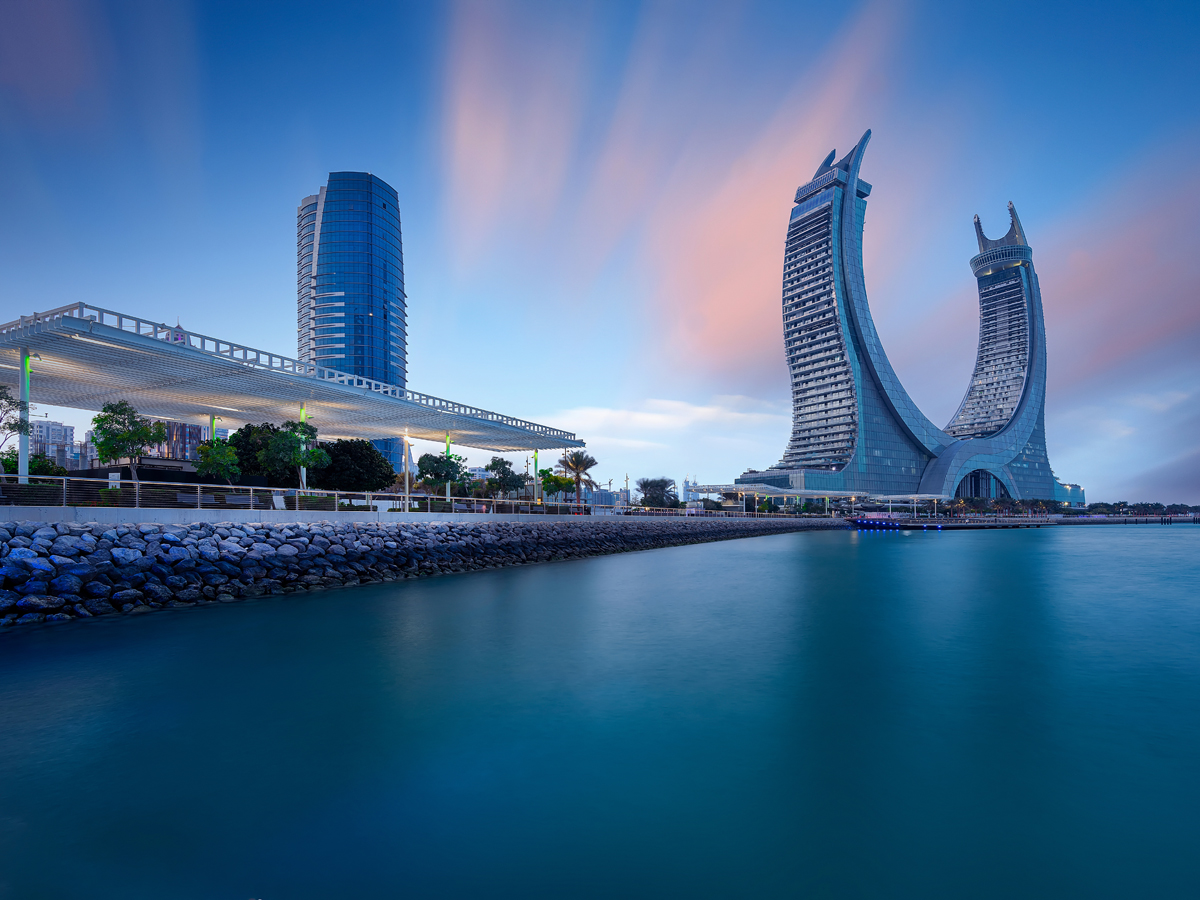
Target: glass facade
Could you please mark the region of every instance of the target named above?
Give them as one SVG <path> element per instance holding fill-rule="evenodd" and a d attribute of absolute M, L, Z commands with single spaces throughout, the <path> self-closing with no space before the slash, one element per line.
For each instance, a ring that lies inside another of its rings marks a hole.
<path fill-rule="evenodd" d="M 834 286 L 833 206 L 836 199 L 835 187 L 806 192 L 800 189 L 792 216 L 785 246 L 783 293 L 783 313 L 785 348 L 792 386 L 793 432 L 778 468 L 816 468 L 839 469 L 848 463 L 854 451 L 857 427 L 857 406 L 853 375 L 846 349 Z"/>
<path fill-rule="evenodd" d="M 304 198 L 297 210 L 298 320 L 298 356 L 301 361 L 406 388 L 406 298 L 404 287 L 401 225 L 396 191 L 379 177 L 363 172 L 333 172 L 317 194 Z M 397 470 L 401 467 L 401 440 L 374 441 Z"/>
<path fill-rule="evenodd" d="M 1005 237 L 995 241 L 985 238 L 978 215 L 974 220 L 982 263 L 973 267 L 978 281 L 980 309 L 980 326 L 976 365 L 966 394 L 957 412 L 945 430 L 954 437 L 967 438 L 987 437 L 1000 431 L 1014 416 L 1023 393 L 1029 362 L 1032 296 L 1031 283 L 1024 270 L 1032 267 L 1032 251 L 1027 245 L 1014 206 L 1009 203 L 1011 226 Z M 1012 248 L 998 260 L 989 259 L 989 252 L 1001 247 Z"/>
<path fill-rule="evenodd" d="M 785 242 L 782 303 L 784 346 L 792 386 L 793 430 L 781 461 L 767 470 L 747 470 L 735 483 L 868 496 L 980 496 L 1084 502 L 1081 487 L 1058 483 L 1048 463 L 1044 431 L 1045 341 L 1040 293 L 1029 247 L 1012 204 L 1010 233 L 996 242 L 985 238 L 975 217 L 981 253 L 970 261 L 980 289 L 980 335 L 976 367 L 960 409 L 944 430 L 923 415 L 903 388 L 882 347 L 867 300 L 862 263 L 862 238 L 866 207 L 872 186 L 858 177 L 869 131 L 841 161 L 831 152 L 810 180 L 797 190 Z"/>

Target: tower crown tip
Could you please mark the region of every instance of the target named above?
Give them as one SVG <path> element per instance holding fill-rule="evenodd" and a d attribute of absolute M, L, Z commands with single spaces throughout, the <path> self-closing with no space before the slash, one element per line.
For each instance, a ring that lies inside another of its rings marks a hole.
<path fill-rule="evenodd" d="M 1010 227 L 1004 237 L 997 239 L 989 239 L 984 235 L 978 213 L 974 217 L 974 222 L 980 253 L 1002 246 L 1028 246 L 1015 206 L 1012 201 L 1008 201 L 1007 206 L 1010 217 Z"/>

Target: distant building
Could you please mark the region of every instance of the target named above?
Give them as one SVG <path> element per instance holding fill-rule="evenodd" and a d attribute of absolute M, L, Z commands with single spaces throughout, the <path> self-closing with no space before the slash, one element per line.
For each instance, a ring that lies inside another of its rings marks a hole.
<path fill-rule="evenodd" d="M 74 443 L 74 428 L 59 422 L 48 421 L 30 420 L 30 439 L 32 444 L 54 444 L 58 445 Z"/>
<path fill-rule="evenodd" d="M 406 316 L 401 229 L 397 192 L 379 177 L 363 172 L 330 172 L 327 185 L 302 200 L 297 212 L 297 242 L 298 356 L 300 361 L 403 388 L 406 387 Z M 373 441 L 398 473 L 402 468 L 402 439 Z"/>
<path fill-rule="evenodd" d="M 78 468 L 79 450 L 74 441 L 74 427 L 59 422 L 31 419 L 30 424 L 30 455 L 42 456 L 69 470 Z"/>
<path fill-rule="evenodd" d="M 466 471 L 472 480 L 481 481 L 485 481 L 492 475 L 485 467 L 475 466 L 473 467 L 468 467 Z"/>

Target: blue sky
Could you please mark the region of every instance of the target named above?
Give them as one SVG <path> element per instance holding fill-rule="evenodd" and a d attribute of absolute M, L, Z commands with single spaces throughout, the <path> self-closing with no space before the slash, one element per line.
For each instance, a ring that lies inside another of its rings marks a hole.
<path fill-rule="evenodd" d="M 978 305 L 967 261 L 974 254 L 973 213 L 994 237 L 1005 231 L 1005 202 L 1014 200 L 1034 249 L 1047 316 L 1050 372 L 1047 424 L 1052 464 L 1062 479 L 1084 484 L 1090 499 L 1200 500 L 1200 315 L 1194 257 L 1200 201 L 1198 20 L 1195 5 L 866 3 L 394 4 L 84 2 L 0 2 L 0 161 L 7 176 L 0 216 L 0 302 L 4 319 L 82 299 L 282 353 L 295 353 L 294 207 L 335 169 L 369 169 L 394 185 L 401 199 L 409 313 L 410 388 L 575 430 L 599 459 L 601 480 L 667 475 L 719 482 L 778 460 L 790 429 L 779 308 L 782 243 L 792 194 L 832 147 L 844 153 L 869 126 L 874 134 L 862 175 L 874 185 L 864 234 L 867 286 L 882 339 L 905 386 L 931 418 L 942 423 L 955 411 L 973 364 Z M 61 414 L 82 426 L 87 413 Z"/>

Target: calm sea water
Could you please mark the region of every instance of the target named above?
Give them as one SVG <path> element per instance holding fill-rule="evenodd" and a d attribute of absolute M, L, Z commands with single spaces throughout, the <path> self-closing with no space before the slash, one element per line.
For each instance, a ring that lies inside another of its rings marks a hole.
<path fill-rule="evenodd" d="M 1200 526 L 1143 526 L 930 534 L 794 534 L 0 634 L 0 898 L 300 898 L 467 897 L 1194 898 L 1200 895 Z"/>

